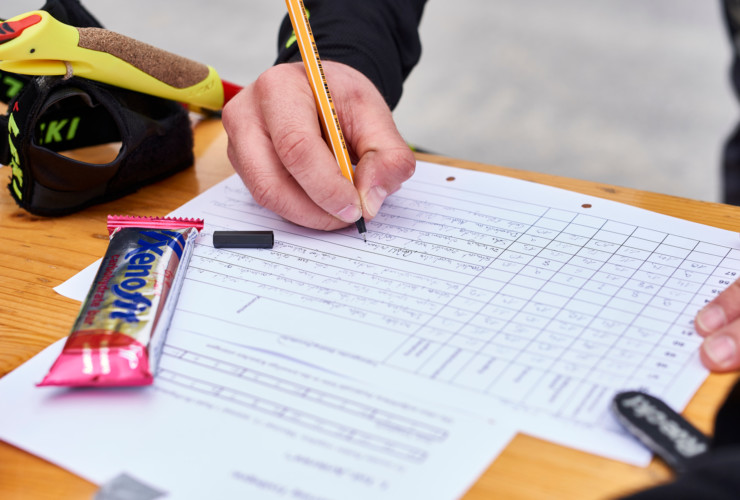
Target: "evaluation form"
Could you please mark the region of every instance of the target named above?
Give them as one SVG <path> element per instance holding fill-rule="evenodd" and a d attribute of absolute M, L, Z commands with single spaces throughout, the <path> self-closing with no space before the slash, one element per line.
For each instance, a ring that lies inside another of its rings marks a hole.
<path fill-rule="evenodd" d="M 696 355 L 700 340 L 692 326 L 695 312 L 736 278 L 740 264 L 737 234 L 593 197 L 510 178 L 421 162 L 413 178 L 387 200 L 377 217 L 367 224 L 367 243 L 351 228 L 329 233 L 294 226 L 256 204 L 235 174 L 175 211 L 172 215 L 205 218 L 206 226 L 198 240 L 182 290 L 155 385 L 138 404 L 183 406 L 183 423 L 198 421 L 193 450 L 208 440 L 200 427 L 213 418 L 211 431 L 227 442 L 232 437 L 247 460 L 326 473 L 342 462 L 339 455 L 357 457 L 339 483 L 353 484 L 352 471 L 371 477 L 364 485 L 378 499 L 378 484 L 395 485 L 402 492 L 406 479 L 376 471 L 407 471 L 409 480 L 419 468 L 439 466 L 433 474 L 449 474 L 456 486 L 425 498 L 455 498 L 511 438 L 512 428 L 565 445 L 636 464 L 646 464 L 651 455 L 622 430 L 608 411 L 612 396 L 621 390 L 644 389 L 680 411 L 707 375 Z M 99 411 L 101 399 L 140 398 L 139 392 L 55 391 L 28 386 L 42 377 L 54 357 L 45 353 L 0 380 L 0 402 L 13 401 L 14 415 L 0 415 L 0 437 L 42 455 L 44 444 L 7 427 L 10 418 L 33 415 L 48 405 L 71 419 L 82 410 Z M 213 230 L 275 230 L 273 249 L 214 249 L 210 241 Z M 326 448 L 329 457 L 314 460 L 292 451 L 260 459 L 260 452 L 308 432 L 303 442 Z M 218 467 L 220 457 L 203 461 L 247 483 L 288 491 L 293 486 L 230 466 Z M 81 298 L 90 286 L 90 271 L 69 282 L 63 293 Z M 233 436 L 222 421 L 238 421 L 266 429 Z M 390 420 L 360 416 L 378 411 L 394 414 Z M 129 417 L 137 411 L 122 404 L 116 408 Z M 459 464 L 465 474 L 443 461 L 453 456 Z M 326 418 L 317 408 L 341 412 Z M 155 414 L 157 426 L 167 425 Z"/>
<path fill-rule="evenodd" d="M 425 400 L 477 416 L 508 420 L 531 435 L 635 464 L 646 464 L 651 455 L 618 425 L 608 407 L 617 391 L 642 389 L 661 398 L 676 409 L 682 409 L 708 374 L 697 359 L 700 340 L 693 327 L 695 312 L 736 278 L 740 265 L 737 234 L 616 203 L 526 181 L 420 162 L 412 179 L 387 200 L 378 216 L 368 223 L 367 244 L 351 229 L 329 233 L 296 227 L 254 203 L 236 175 L 176 212 L 176 216 L 204 216 L 207 227 L 192 259 L 173 325 L 193 332 L 216 331 L 229 341 L 330 368 L 358 380 L 370 380 Z M 209 232 L 225 229 L 275 229 L 275 247 L 270 250 L 215 250 L 209 243 Z"/>
<path fill-rule="evenodd" d="M 61 340 L 0 380 L 0 405 L 13 411 L 0 412 L 0 438 L 40 456 L 98 484 L 114 484 L 122 476 L 147 495 L 120 498 L 165 498 L 169 499 L 240 498 L 316 500 L 374 499 L 402 500 L 417 498 L 448 500 L 462 496 L 515 434 L 513 427 L 444 410 L 369 384 L 359 383 L 325 369 L 317 369 L 299 361 L 244 347 L 209 334 L 171 330 L 154 386 L 142 388 L 94 389 L 34 388 L 62 348 Z"/>

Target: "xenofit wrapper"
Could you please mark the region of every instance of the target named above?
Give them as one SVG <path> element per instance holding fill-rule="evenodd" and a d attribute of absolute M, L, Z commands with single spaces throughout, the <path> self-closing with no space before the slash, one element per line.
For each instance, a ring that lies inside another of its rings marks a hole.
<path fill-rule="evenodd" d="M 93 284 L 83 304 L 61 353 L 40 385 L 77 386 L 124 386 L 147 385 L 152 383 L 172 315 L 197 235 L 204 225 L 202 220 L 190 219 L 123 217 L 109 217 L 108 224 L 111 239 Z"/>

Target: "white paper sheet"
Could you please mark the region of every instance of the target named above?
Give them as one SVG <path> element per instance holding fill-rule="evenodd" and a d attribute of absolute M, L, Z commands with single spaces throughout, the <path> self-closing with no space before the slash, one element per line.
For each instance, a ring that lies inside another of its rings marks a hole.
<path fill-rule="evenodd" d="M 193 257 L 174 321 L 174 327 L 195 333 L 206 332 L 229 342 L 329 368 L 357 380 L 370 380 L 470 414 L 515 422 L 524 431 L 552 441 L 637 464 L 646 464 L 650 454 L 624 433 L 607 410 L 612 396 L 619 390 L 638 388 L 656 394 L 676 409 L 682 409 L 707 375 L 696 356 L 700 340 L 693 329 L 693 317 L 700 307 L 736 278 L 740 265 L 737 234 L 604 200 L 523 181 L 420 162 L 415 176 L 387 200 L 380 214 L 368 224 L 368 243 L 364 243 L 354 228 L 328 234 L 294 226 L 255 204 L 235 175 L 176 211 L 175 215 L 205 217 L 207 226 Z M 277 236 L 274 250 L 214 250 L 210 244 L 210 232 L 222 229 L 273 229 Z"/>
<path fill-rule="evenodd" d="M 0 411 L 0 437 L 60 465 L 100 485 L 123 472 L 175 499 L 234 498 L 286 499 L 405 499 L 417 497 L 444 500 L 461 497 L 514 435 L 513 428 L 439 410 L 393 394 L 286 358 L 238 346 L 209 336 L 172 329 L 155 385 L 148 388 L 77 390 L 34 387 L 62 348 L 59 342 L 0 380 L 0 405 L 13 411 Z"/>

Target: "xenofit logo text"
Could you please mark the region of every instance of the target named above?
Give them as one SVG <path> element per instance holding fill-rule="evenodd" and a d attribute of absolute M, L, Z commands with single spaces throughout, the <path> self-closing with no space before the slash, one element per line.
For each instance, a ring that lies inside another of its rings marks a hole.
<path fill-rule="evenodd" d="M 117 298 L 113 304 L 117 309 L 110 313 L 110 319 L 121 319 L 128 323 L 135 323 L 140 321 L 140 317 L 147 312 L 151 305 L 151 300 L 142 294 L 140 290 L 149 291 L 154 287 L 151 278 L 153 264 L 157 262 L 158 258 L 163 256 L 168 246 L 180 259 L 185 243 L 183 235 L 176 232 L 164 230 L 160 231 L 142 231 L 138 234 L 142 236 L 137 243 L 138 247 L 123 256 L 127 263 L 123 281 L 113 286 L 112 290 Z"/>

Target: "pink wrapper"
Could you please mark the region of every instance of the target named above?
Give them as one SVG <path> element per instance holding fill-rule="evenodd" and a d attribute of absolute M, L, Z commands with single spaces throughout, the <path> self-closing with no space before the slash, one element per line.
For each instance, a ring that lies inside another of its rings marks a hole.
<path fill-rule="evenodd" d="M 108 229 L 111 236 L 108 248 L 93 283 L 61 353 L 40 385 L 73 386 L 129 386 L 148 385 L 152 383 L 171 318 L 198 232 L 203 228 L 203 221 L 199 219 L 159 218 L 108 216 Z"/>

